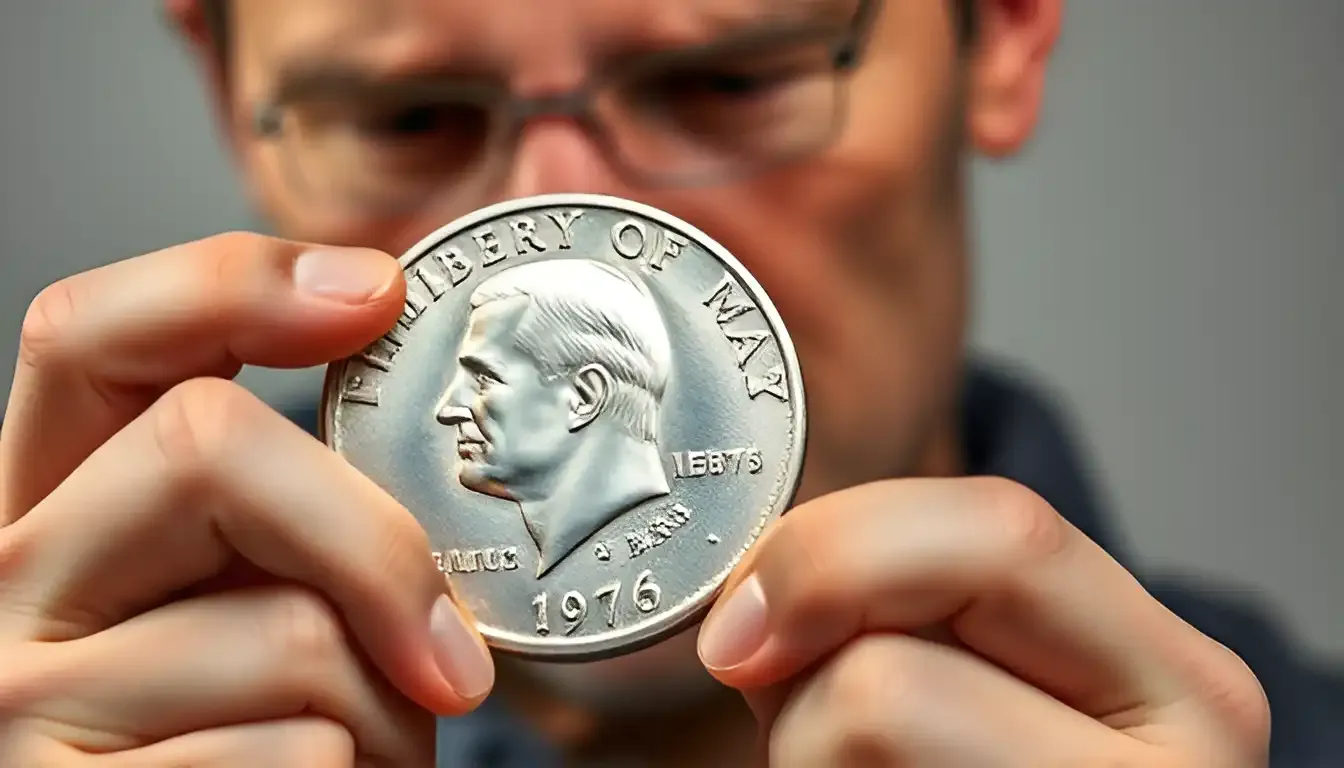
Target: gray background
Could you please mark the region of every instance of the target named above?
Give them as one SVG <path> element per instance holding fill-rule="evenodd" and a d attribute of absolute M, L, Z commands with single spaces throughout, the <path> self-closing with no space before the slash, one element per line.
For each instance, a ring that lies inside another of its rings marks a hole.
<path fill-rule="evenodd" d="M 1042 130 L 1030 151 L 1014 164 L 978 169 L 978 236 L 981 241 L 977 337 L 982 346 L 1022 361 L 1049 381 L 1074 409 L 1130 541 L 1146 566 L 1217 576 L 1234 588 L 1258 588 L 1313 648 L 1344 655 L 1344 571 L 1339 564 L 1344 522 L 1335 482 L 1344 422 L 1343 325 L 1331 301 L 1344 282 L 1344 98 L 1344 61 L 1338 36 L 1344 28 L 1344 4 L 1327 0 L 1077 0 L 1070 4 Z M 158 0 L 0 0 L 0 358 L 12 360 L 25 305 L 41 287 L 70 272 L 226 229 L 253 226 L 220 151 L 192 71 L 158 18 Z M 312 395 L 320 382 L 316 372 L 280 375 L 247 371 L 245 381 L 269 399 Z"/>

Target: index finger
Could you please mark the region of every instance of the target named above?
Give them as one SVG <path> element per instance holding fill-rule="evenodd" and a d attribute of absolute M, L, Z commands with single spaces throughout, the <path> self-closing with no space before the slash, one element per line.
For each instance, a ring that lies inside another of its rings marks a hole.
<path fill-rule="evenodd" d="M 201 379 L 178 386 L 100 448 L 33 511 L 0 533 L 0 553 L 8 553 L 10 566 L 0 581 L 0 638 L 50 644 L 94 636 L 160 605 L 242 561 L 279 581 L 304 585 L 328 599 L 373 662 L 405 694 L 439 714 L 462 712 L 480 702 L 493 683 L 493 670 L 485 643 L 450 598 L 446 577 L 434 564 L 427 535 L 409 511 L 336 454 L 233 383 Z"/>
<path fill-rule="evenodd" d="M 1210 652 L 1214 645 L 1148 595 L 1134 577 L 1033 493 L 1001 479 L 899 480 L 847 490 L 797 508 L 780 520 L 730 582 L 729 591 L 707 618 L 700 640 L 701 657 L 719 679 L 738 688 L 755 689 L 787 679 L 863 632 L 914 632 L 941 625 L 952 634 L 950 639 L 1094 718 L 1167 706 L 1191 691 L 1190 677 L 1218 680 L 1240 662 L 1229 653 Z M 1242 665 L 1233 680 L 1246 675 Z"/>
<path fill-rule="evenodd" d="M 0 526 L 12 522 L 32 508 L 99 446 L 175 385 L 201 376 L 233 377 L 245 363 L 273 367 L 307 367 L 354 354 L 392 326 L 404 305 L 404 282 L 395 259 L 378 251 L 324 247 L 244 233 L 228 233 L 109 265 L 58 282 L 38 295 L 25 319 L 11 397 L 0 434 Z"/>

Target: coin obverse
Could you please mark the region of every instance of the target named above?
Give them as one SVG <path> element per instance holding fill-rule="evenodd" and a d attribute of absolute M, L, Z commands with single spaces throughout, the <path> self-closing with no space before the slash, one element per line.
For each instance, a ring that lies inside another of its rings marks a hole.
<path fill-rule="evenodd" d="M 806 423 L 803 384 L 792 343 L 775 308 L 752 276 L 723 247 L 690 225 L 657 209 L 618 198 L 567 193 L 519 199 L 480 209 L 430 234 L 399 259 L 409 285 L 404 313 L 393 330 L 355 357 L 332 365 L 327 374 L 321 427 L 324 441 L 411 511 L 428 533 L 437 563 L 493 648 L 538 659 L 576 661 L 615 656 L 657 643 L 700 619 L 745 551 L 793 499 L 802 465 Z"/>

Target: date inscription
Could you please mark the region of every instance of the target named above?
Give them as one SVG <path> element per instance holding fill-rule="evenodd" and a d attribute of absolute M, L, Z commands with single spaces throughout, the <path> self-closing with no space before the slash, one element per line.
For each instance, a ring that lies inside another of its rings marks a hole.
<path fill-rule="evenodd" d="M 652 571 L 644 570 L 636 577 L 626 598 L 640 616 L 654 613 L 661 606 L 662 591 L 653 578 Z M 559 600 L 559 613 L 565 635 L 571 635 L 590 619 L 590 599 L 578 590 L 570 590 L 563 593 Z M 595 590 L 590 597 L 602 614 L 601 619 L 608 628 L 615 628 L 621 616 L 623 585 L 619 580 Z M 533 597 L 532 606 L 535 612 L 535 631 L 540 636 L 550 636 L 552 614 L 550 593 L 544 591 Z"/>
<path fill-rule="evenodd" d="M 760 450 L 754 447 L 725 450 L 683 451 L 671 453 L 671 457 L 675 478 L 682 479 L 712 476 L 760 473 L 763 467 L 763 458 Z"/>

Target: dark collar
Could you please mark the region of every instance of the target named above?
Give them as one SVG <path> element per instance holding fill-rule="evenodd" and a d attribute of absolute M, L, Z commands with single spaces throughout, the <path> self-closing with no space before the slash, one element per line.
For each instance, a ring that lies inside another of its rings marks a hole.
<path fill-rule="evenodd" d="M 962 396 L 962 432 L 969 475 L 1005 477 L 1031 489 L 1054 507 L 1061 515 L 1123 564 L 1125 548 L 1104 513 L 1096 480 L 1059 404 L 1062 400 L 1019 372 L 999 363 L 976 362 L 967 369 Z"/>

